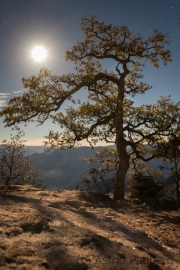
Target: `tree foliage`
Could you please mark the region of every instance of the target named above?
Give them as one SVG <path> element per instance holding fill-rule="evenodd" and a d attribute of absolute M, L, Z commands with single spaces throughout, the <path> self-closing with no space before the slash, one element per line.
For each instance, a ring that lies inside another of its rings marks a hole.
<path fill-rule="evenodd" d="M 110 147 L 103 147 L 98 150 L 94 156 L 88 158 L 84 158 L 83 160 L 88 163 L 95 163 L 101 165 L 100 167 L 96 168 L 92 167 L 87 170 L 89 170 L 90 178 L 86 176 L 83 180 L 83 183 L 84 181 L 86 187 L 93 189 L 95 192 L 107 195 L 111 192 L 113 191 L 114 187 L 115 178 L 115 172 L 117 171 L 118 163 L 117 149 Z M 110 177 L 107 180 L 107 174 L 111 172 L 112 172 L 114 173 L 114 175 Z"/>
<path fill-rule="evenodd" d="M 174 199 L 178 201 L 180 201 L 180 132 L 179 125 L 177 125 L 175 130 L 173 134 L 164 140 L 157 144 L 157 155 L 162 159 L 163 165 L 163 167 L 161 164 L 160 169 L 162 170 L 166 170 L 169 172 L 168 177 L 172 180 L 171 183 L 166 186 L 166 190 L 169 195 L 169 197 Z"/>
<path fill-rule="evenodd" d="M 127 26 L 116 26 L 99 21 L 93 16 L 89 18 L 83 17 L 81 24 L 85 37 L 84 41 L 78 41 L 74 47 L 66 53 L 66 59 L 73 62 L 75 72 L 58 76 L 52 75 L 50 71 L 44 68 L 40 70 L 38 76 L 32 76 L 22 79 L 24 87 L 27 91 L 21 96 L 10 99 L 7 106 L 0 112 L 0 116 L 4 115 L 6 125 L 9 126 L 23 122 L 38 121 L 39 124 L 43 124 L 47 119 L 51 118 L 53 122 L 58 123 L 62 131 L 60 132 L 50 131 L 45 143 L 47 148 L 63 149 L 67 147 L 74 147 L 81 141 L 85 139 L 92 146 L 96 145 L 99 141 L 115 142 L 118 158 L 118 164 L 114 189 L 114 199 L 124 199 L 124 187 L 125 177 L 129 167 L 131 155 L 136 159 L 146 160 L 137 145 L 145 143 L 152 145 L 160 136 L 169 134 L 171 126 L 177 121 L 178 116 L 179 104 L 175 104 L 168 98 L 163 97 L 153 105 L 146 105 L 135 107 L 132 98 L 138 94 L 145 94 L 151 87 L 142 81 L 143 76 L 142 71 L 147 60 L 157 69 L 161 63 L 166 64 L 171 61 L 171 53 L 166 47 L 169 43 L 168 35 L 164 34 L 155 28 L 153 35 L 145 39 L 139 34 L 136 35 L 129 30 Z M 84 101 L 77 98 L 77 91 L 87 91 L 88 100 Z M 108 59 L 113 71 L 108 71 L 104 65 Z M 69 105 L 64 112 L 60 110 L 62 105 L 67 100 Z M 131 152 L 127 152 L 127 146 L 131 147 Z M 147 160 L 154 158 L 154 152 Z"/>
<path fill-rule="evenodd" d="M 86 177 L 83 181 L 88 188 L 93 187 L 95 191 L 100 193 L 109 194 L 114 188 L 115 177 L 115 173 L 119 165 L 118 155 L 117 153 L 117 149 L 113 147 L 103 147 L 98 150 L 94 156 L 87 158 L 82 159 L 87 163 L 94 164 L 98 164 L 101 166 L 97 168 L 91 167 L 88 169 L 91 177 Z M 157 178 L 161 177 L 162 175 L 161 171 L 155 171 L 150 167 L 150 163 L 141 159 L 137 159 L 134 154 L 131 156 L 129 169 L 126 176 L 126 179 L 129 180 L 133 178 L 135 173 L 136 174 L 145 176 L 149 176 Z M 139 144 L 137 149 L 143 156 L 150 155 L 153 150 L 143 144 Z M 114 172 L 114 176 L 109 176 L 109 173 L 111 173 Z M 129 149 L 128 153 L 130 154 L 131 150 Z M 108 174 L 109 178 L 106 178 Z"/>
<path fill-rule="evenodd" d="M 42 171 L 37 170 L 33 170 L 30 160 L 28 156 L 25 156 L 24 144 L 22 143 L 26 142 L 22 140 L 23 135 L 24 137 L 24 132 L 18 129 L 18 130 L 17 134 L 13 136 L 11 133 L 10 142 L 8 142 L 6 138 L 2 141 L 2 145 L 0 147 L 0 183 L 5 185 L 7 186 L 11 184 L 17 184 L 21 185 L 26 184 L 30 184 L 36 187 L 42 187 L 43 183 L 44 182 L 40 179 L 38 177 L 41 172 Z"/>

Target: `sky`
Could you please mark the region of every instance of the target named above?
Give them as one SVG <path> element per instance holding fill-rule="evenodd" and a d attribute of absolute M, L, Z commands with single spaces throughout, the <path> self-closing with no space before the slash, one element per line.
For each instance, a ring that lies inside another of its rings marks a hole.
<path fill-rule="evenodd" d="M 84 40 L 84 35 L 80 27 L 81 17 L 93 15 L 97 17 L 99 21 L 116 25 L 127 25 L 130 30 L 135 33 L 139 33 L 145 37 L 151 36 L 154 28 L 160 29 L 163 33 L 168 33 L 171 41 L 170 45 L 168 46 L 172 53 L 172 60 L 174 61 L 166 66 L 162 65 L 158 70 L 149 65 L 146 66 L 143 72 L 145 82 L 153 86 L 145 95 L 134 98 L 135 105 L 153 103 L 161 97 L 171 95 L 172 99 L 176 102 L 180 100 L 180 25 L 178 25 L 178 19 L 180 16 L 180 0 L 71 0 L 0 0 L 0 105 L 0 109 L 6 105 L 7 100 L 14 96 L 22 95 L 24 91 L 21 79 L 33 75 L 37 75 L 40 68 L 45 67 L 52 71 L 53 74 L 60 75 L 68 73 L 73 71 L 73 66 L 71 62 L 66 62 L 65 55 L 66 51 L 76 44 L 77 40 Z M 48 135 L 48 130 L 60 131 L 59 127 L 53 124 L 48 120 L 43 126 L 36 127 L 37 123 L 30 124 L 26 127 L 19 125 L 25 132 L 26 145 L 42 145 L 43 136 Z M 38 62 L 33 59 L 31 53 L 35 46 L 43 46 L 47 51 L 47 58 L 42 62 Z M 0 144 L 3 139 L 8 139 L 12 132 L 11 128 L 4 128 L 3 118 L 1 116 L 0 121 Z M 111 70 L 111 65 L 107 67 Z"/>

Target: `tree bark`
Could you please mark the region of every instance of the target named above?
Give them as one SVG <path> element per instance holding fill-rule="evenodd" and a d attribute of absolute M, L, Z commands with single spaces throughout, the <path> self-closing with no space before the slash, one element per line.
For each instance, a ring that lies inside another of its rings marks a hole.
<path fill-rule="evenodd" d="M 119 163 L 118 168 L 116 174 L 116 178 L 114 188 L 113 200 L 124 200 L 124 194 L 125 180 L 126 174 L 129 168 L 129 162 L 130 156 L 128 155 L 126 150 L 127 144 L 126 140 L 124 138 L 123 123 L 124 119 L 124 109 L 123 105 L 124 97 L 124 81 L 126 76 L 128 72 L 126 70 L 126 73 L 120 78 L 120 82 L 118 91 L 117 116 L 115 120 L 116 130 L 116 146 L 118 155 Z"/>
<path fill-rule="evenodd" d="M 129 160 L 130 158 L 126 151 L 126 142 L 123 137 L 121 140 L 117 138 L 117 140 L 116 145 L 118 154 L 119 162 L 118 168 L 116 174 L 116 178 L 114 186 L 113 200 L 124 200 L 124 196 L 125 180 L 126 174 L 129 168 Z"/>
<path fill-rule="evenodd" d="M 178 161 L 175 156 L 175 176 L 176 182 L 175 180 L 176 184 L 176 193 L 177 201 L 180 202 L 180 195 L 179 184 L 179 180 L 178 165 Z"/>

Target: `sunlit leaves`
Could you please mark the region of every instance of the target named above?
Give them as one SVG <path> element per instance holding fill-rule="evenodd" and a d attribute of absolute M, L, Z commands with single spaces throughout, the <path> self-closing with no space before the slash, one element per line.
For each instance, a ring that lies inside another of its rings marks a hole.
<path fill-rule="evenodd" d="M 135 60 L 136 58 L 149 60 L 155 67 L 159 67 L 159 61 L 162 60 L 165 64 L 169 61 L 171 61 L 171 55 L 170 51 L 164 48 L 169 44 L 168 35 L 163 34 L 160 30 L 154 29 L 154 35 L 145 40 L 141 35 L 136 35 L 129 30 L 127 26 L 115 26 L 111 24 L 107 24 L 107 25 L 103 22 L 99 22 L 96 17 L 92 16 L 91 18 L 84 17 L 82 20 L 82 29 L 85 34 L 85 40 L 82 42 L 78 41 L 77 45 L 72 48 L 72 50 L 67 52 L 66 56 L 67 60 L 76 61 L 74 62 L 78 64 L 82 59 L 92 59 L 88 57 L 94 57 L 98 59 L 112 58 L 120 63 L 129 62 L 136 64 L 137 60 Z"/>
<path fill-rule="evenodd" d="M 151 87 L 140 80 L 143 79 L 141 59 L 151 61 L 156 67 L 161 59 L 166 62 L 171 61 L 170 56 L 170 52 L 164 48 L 168 43 L 168 37 L 157 30 L 154 30 L 154 35 L 146 40 L 130 31 L 127 26 L 116 26 L 99 21 L 93 16 L 89 18 L 84 17 L 82 20 L 82 29 L 85 34 L 85 38 L 84 42 L 78 41 L 76 46 L 67 52 L 67 60 L 74 61 L 76 73 L 71 73 L 59 76 L 52 75 L 50 71 L 45 68 L 41 69 L 38 76 L 32 76 L 22 79 L 23 85 L 27 91 L 22 96 L 12 98 L 9 102 L 7 107 L 3 108 L 0 114 L 6 116 L 5 123 L 10 126 L 16 123 L 33 121 L 36 120 L 39 124 L 43 124 L 45 120 L 51 118 L 53 122 L 59 123 L 60 127 L 64 129 L 66 136 L 72 137 L 72 142 L 65 145 L 72 145 L 76 141 L 83 139 L 87 139 L 91 137 L 91 141 L 97 142 L 103 139 L 111 141 L 113 137 L 120 118 L 123 118 L 123 128 L 130 121 L 129 130 L 133 128 L 133 121 L 139 121 L 141 126 L 148 118 L 141 120 L 142 108 L 139 113 L 130 106 L 126 106 L 127 101 L 124 99 L 129 95 L 133 97 L 137 94 L 143 94 Z M 110 72 L 103 68 L 101 59 L 114 59 L 116 62 L 114 71 Z M 81 89 L 88 91 L 88 102 L 82 102 L 72 97 Z M 65 113 L 59 112 L 61 105 L 67 100 L 73 105 L 67 109 Z M 143 111 L 147 111 L 144 106 Z M 72 107 L 76 105 L 75 109 Z M 138 120 L 131 120 L 137 118 Z"/>
<path fill-rule="evenodd" d="M 35 121 L 42 125 L 49 118 L 55 123 L 59 124 L 61 132 L 50 131 L 46 137 L 47 141 L 45 143 L 46 147 L 60 149 L 77 146 L 81 140 L 86 140 L 92 147 L 101 141 L 116 143 L 117 151 L 119 160 L 118 175 L 116 179 L 122 183 L 116 186 L 122 188 L 121 199 L 124 191 L 123 184 L 126 173 L 129 167 L 129 160 L 131 155 L 144 161 L 142 152 L 138 146 L 144 143 L 151 145 L 161 138 L 161 136 L 167 136 L 173 131 L 172 126 L 177 125 L 179 118 L 179 103 L 175 104 L 169 99 L 163 98 L 159 100 L 156 104 L 135 107 L 132 101 L 129 97 L 134 97 L 139 94 L 143 94 L 152 87 L 142 81 L 143 77 L 142 73 L 145 62 L 150 61 L 154 67 L 158 67 L 162 63 L 166 64 L 172 61 L 171 57 L 171 53 L 167 48 L 169 41 L 168 35 L 164 34 L 160 31 L 155 29 L 151 37 L 144 38 L 139 34 L 135 34 L 129 30 L 127 26 L 120 26 L 99 22 L 96 17 L 92 16 L 90 18 L 84 17 L 81 24 L 85 37 L 83 41 L 77 41 L 76 45 L 66 53 L 66 60 L 74 62 L 74 73 L 59 75 L 52 75 L 50 71 L 44 68 L 40 70 L 39 75 L 21 79 L 26 92 L 21 96 L 10 99 L 7 106 L 0 111 L 0 116 L 5 116 L 5 122 L 7 126 L 11 126 L 17 123 Z M 81 89 L 87 92 L 87 100 L 82 100 L 77 94 Z M 62 106 L 65 102 L 69 103 L 65 110 L 62 110 Z M 126 151 L 129 145 L 131 148 L 131 153 Z M 111 162 L 109 158 L 106 163 L 110 166 Z M 150 158 L 154 158 L 153 152 Z M 107 64 L 110 59 L 110 65 Z"/>

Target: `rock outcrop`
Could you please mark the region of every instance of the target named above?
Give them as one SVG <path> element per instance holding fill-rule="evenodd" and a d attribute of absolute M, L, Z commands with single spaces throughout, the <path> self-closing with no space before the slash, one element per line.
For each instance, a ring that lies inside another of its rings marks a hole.
<path fill-rule="evenodd" d="M 157 185 L 156 185 L 153 178 L 149 176 L 138 175 L 134 175 L 134 177 L 132 181 L 132 185 L 127 187 L 127 188 L 131 193 L 130 198 L 136 198 L 140 200 L 141 201 L 148 201 L 157 202 L 158 200 L 158 192 L 163 189 L 163 186 Z"/>

